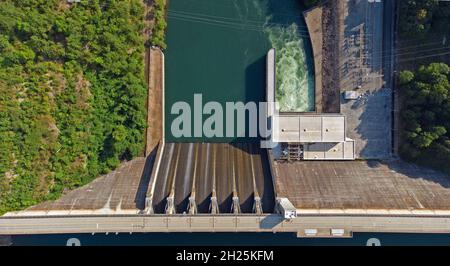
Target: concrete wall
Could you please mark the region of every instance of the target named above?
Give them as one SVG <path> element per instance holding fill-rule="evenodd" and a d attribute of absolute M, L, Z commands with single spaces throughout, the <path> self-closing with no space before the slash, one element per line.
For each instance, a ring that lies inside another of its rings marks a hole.
<path fill-rule="evenodd" d="M 347 142 L 335 143 L 318 143 L 308 144 L 304 146 L 304 160 L 355 160 L 354 151 L 354 141 L 345 141 Z"/>
<path fill-rule="evenodd" d="M 323 7 L 319 6 L 304 12 L 304 16 L 310 37 L 313 54 L 315 71 L 315 103 L 316 107 L 315 109 L 317 113 L 322 113 L 322 109 L 323 104 L 322 99 L 322 53 L 323 41 L 322 18 L 322 8 Z"/>

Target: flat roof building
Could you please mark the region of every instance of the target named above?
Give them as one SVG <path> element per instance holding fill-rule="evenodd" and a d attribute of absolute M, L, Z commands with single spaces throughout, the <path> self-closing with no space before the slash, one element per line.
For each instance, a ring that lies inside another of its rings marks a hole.
<path fill-rule="evenodd" d="M 274 127 L 273 142 L 285 142 L 308 143 L 315 143 L 346 142 L 345 117 L 342 115 L 312 115 L 304 114 L 306 115 L 298 114 L 275 114 L 272 119 Z"/>
<path fill-rule="evenodd" d="M 274 144 L 285 143 L 300 146 L 301 160 L 354 160 L 355 156 L 354 147 L 355 149 L 354 141 L 346 137 L 346 117 L 341 114 L 291 113 L 280 113 L 275 100 L 276 76 L 275 64 L 276 60 L 276 53 L 275 49 L 271 49 L 268 53 L 267 60 L 267 98 L 268 104 L 267 115 L 272 128 L 271 140 Z"/>

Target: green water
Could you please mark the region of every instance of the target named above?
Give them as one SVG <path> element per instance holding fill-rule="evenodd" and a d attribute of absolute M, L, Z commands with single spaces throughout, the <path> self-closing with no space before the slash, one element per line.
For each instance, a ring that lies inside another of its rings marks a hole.
<path fill-rule="evenodd" d="M 221 103 L 225 108 L 225 102 L 260 102 L 265 101 L 266 56 L 269 49 L 273 47 L 277 48 L 277 98 L 283 111 L 312 111 L 314 107 L 314 79 L 310 43 L 302 14 L 302 9 L 297 0 L 169 0 L 166 59 L 166 88 L 165 92 L 166 114 L 166 140 L 170 142 L 187 141 L 199 141 L 226 142 L 236 140 L 235 138 L 175 138 L 171 133 L 171 123 L 178 116 L 170 114 L 174 102 L 183 101 L 193 106 L 194 93 L 202 93 L 203 102 L 214 101 Z"/>

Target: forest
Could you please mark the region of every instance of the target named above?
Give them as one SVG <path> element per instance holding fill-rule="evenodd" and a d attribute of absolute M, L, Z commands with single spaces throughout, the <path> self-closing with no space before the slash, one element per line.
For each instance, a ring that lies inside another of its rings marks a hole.
<path fill-rule="evenodd" d="M 417 55 L 416 67 L 410 66 L 398 74 L 397 83 L 402 104 L 401 108 L 402 134 L 400 154 L 403 158 L 421 165 L 430 167 L 450 173 L 450 126 L 450 106 L 449 63 L 446 56 L 438 56 L 449 50 L 442 46 L 442 48 L 434 48 L 436 56 L 429 52 L 424 56 Z M 399 40 L 406 43 L 411 47 L 418 46 L 417 53 L 421 53 L 420 47 L 444 36 L 448 35 L 450 31 L 450 2 L 446 2 L 434 0 L 412 0 L 399 2 Z M 414 57 L 414 53 L 410 53 L 410 57 Z"/>
<path fill-rule="evenodd" d="M 144 76 L 144 41 L 142 34 L 144 27 L 144 6 L 142 0 L 93 0 L 70 4 L 66 1 L 54 0 L 2 0 L 0 4 L 0 214 L 13 210 L 19 210 L 42 201 L 55 199 L 65 191 L 82 185 L 118 166 L 122 160 L 128 160 L 142 153 L 144 145 L 144 131 L 146 127 L 146 113 L 145 106 L 147 91 Z"/>
<path fill-rule="evenodd" d="M 449 2 L 434 0 L 403 0 L 399 2 L 399 8 L 400 12 L 399 19 L 399 31 L 402 37 L 424 37 L 431 32 L 440 32 L 447 33 L 450 29 L 450 4 Z"/>
<path fill-rule="evenodd" d="M 406 140 L 401 149 L 403 157 L 414 162 L 450 172 L 450 166 L 448 163 L 450 160 L 450 85 L 449 81 L 450 75 L 450 70 L 449 66 L 443 63 L 434 63 L 427 66 L 421 66 L 416 72 L 406 71 L 401 72 L 399 76 L 399 85 L 404 98 L 404 104 L 402 112 L 402 116 L 404 125 L 404 138 Z"/>

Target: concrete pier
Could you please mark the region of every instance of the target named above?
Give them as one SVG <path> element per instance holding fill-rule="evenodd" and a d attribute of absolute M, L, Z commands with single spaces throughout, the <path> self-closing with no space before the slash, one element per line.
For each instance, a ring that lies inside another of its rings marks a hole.
<path fill-rule="evenodd" d="M 148 94 L 148 104 L 147 102 L 148 110 L 147 121 L 146 152 L 147 157 L 152 151 L 156 149 L 158 144 L 163 138 L 164 134 L 163 130 L 164 120 L 164 54 L 159 48 L 150 48 L 146 54 L 148 70 L 147 74 Z"/>
<path fill-rule="evenodd" d="M 303 13 L 308 30 L 311 42 L 312 52 L 313 52 L 315 81 L 315 111 L 318 113 L 322 113 L 323 109 L 323 97 L 322 92 L 323 88 L 322 84 L 323 74 L 322 76 L 323 48 L 323 34 L 322 19 L 323 13 L 322 6 L 319 6 L 308 10 Z"/>

